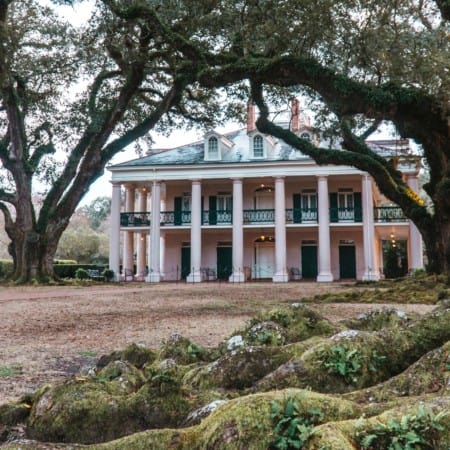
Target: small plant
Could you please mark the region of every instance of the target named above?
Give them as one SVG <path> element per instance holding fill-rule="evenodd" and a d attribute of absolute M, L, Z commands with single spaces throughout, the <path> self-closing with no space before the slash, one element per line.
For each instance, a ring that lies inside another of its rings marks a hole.
<path fill-rule="evenodd" d="M 79 351 L 79 355 L 83 357 L 95 357 L 97 356 L 97 352 L 90 350 Z"/>
<path fill-rule="evenodd" d="M 104 269 L 101 274 L 104 277 L 105 281 L 111 281 L 114 277 L 114 271 L 111 269 Z"/>
<path fill-rule="evenodd" d="M 322 364 L 322 366 L 330 371 L 343 377 L 347 383 L 356 382 L 357 380 L 356 374 L 361 373 L 362 363 L 362 355 L 357 349 L 350 349 L 344 345 L 335 345 L 328 349 L 323 349 L 320 353 Z"/>
<path fill-rule="evenodd" d="M 312 408 L 308 409 L 306 414 L 301 411 L 297 403 L 294 399 L 288 399 L 284 406 L 276 402 L 271 402 L 271 418 L 275 425 L 273 431 L 274 439 L 270 444 L 269 448 L 275 450 L 283 450 L 300 449 L 304 446 L 311 434 L 313 429 L 322 419 L 322 414 L 320 410 Z"/>
<path fill-rule="evenodd" d="M 21 367 L 19 366 L 12 366 L 6 365 L 4 366 L 0 366 L 0 377 L 11 377 L 21 373 Z"/>
<path fill-rule="evenodd" d="M 432 410 L 423 407 L 419 407 L 414 414 L 403 415 L 400 420 L 393 418 L 384 423 L 378 422 L 372 429 L 357 434 L 362 449 L 367 450 L 415 450 L 429 448 L 435 448 L 433 445 L 439 432 L 444 430 L 443 426 L 440 422 L 449 413 L 443 411 L 436 415 Z"/>
<path fill-rule="evenodd" d="M 189 355 L 193 360 L 200 359 L 205 353 L 205 349 L 193 343 L 191 343 L 188 345 L 187 352 Z"/>
<path fill-rule="evenodd" d="M 89 278 L 89 276 L 88 272 L 84 269 L 80 268 L 78 268 L 75 273 L 75 278 L 80 280 L 84 280 Z"/>

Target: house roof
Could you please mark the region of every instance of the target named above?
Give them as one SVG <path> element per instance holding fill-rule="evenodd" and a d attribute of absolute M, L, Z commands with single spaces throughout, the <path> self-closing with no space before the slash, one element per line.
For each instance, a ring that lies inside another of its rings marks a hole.
<path fill-rule="evenodd" d="M 302 159 L 310 159 L 308 157 L 284 143 L 277 140 L 266 158 L 260 159 L 250 158 L 249 145 L 249 140 L 246 129 L 241 129 L 233 132 L 222 134 L 234 144 L 230 150 L 224 149 L 220 160 L 205 160 L 204 149 L 204 140 L 166 150 L 157 151 L 144 157 L 121 163 L 111 166 L 112 169 L 117 168 L 168 165 L 200 165 L 223 164 L 246 162 L 253 162 L 257 163 L 277 160 L 282 161 Z"/>

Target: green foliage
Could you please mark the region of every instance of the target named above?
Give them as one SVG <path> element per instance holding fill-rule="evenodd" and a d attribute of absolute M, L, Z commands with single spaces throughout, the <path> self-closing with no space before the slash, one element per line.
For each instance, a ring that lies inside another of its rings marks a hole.
<path fill-rule="evenodd" d="M 88 272 L 84 269 L 82 268 L 78 268 L 75 273 L 75 278 L 80 280 L 84 280 L 89 278 Z"/>
<path fill-rule="evenodd" d="M 0 377 L 11 377 L 21 373 L 21 368 L 20 366 L 10 365 L 1 365 L 0 368 Z"/>
<path fill-rule="evenodd" d="M 107 281 L 111 281 L 114 277 L 114 271 L 111 269 L 104 269 L 101 274 L 104 278 Z"/>
<path fill-rule="evenodd" d="M 306 414 L 299 408 L 298 404 L 294 399 L 288 398 L 284 405 L 274 401 L 271 404 L 271 418 L 274 424 L 273 434 L 274 438 L 270 445 L 270 449 L 280 450 L 302 449 L 310 436 L 313 428 L 322 420 L 322 414 L 320 410 L 313 408 L 309 408 Z"/>
<path fill-rule="evenodd" d="M 61 278 L 76 278 L 76 273 L 78 269 L 83 269 L 87 274 L 87 270 L 92 269 L 98 269 L 98 266 L 94 264 L 56 264 L 54 268 L 55 275 Z"/>
<path fill-rule="evenodd" d="M 444 430 L 441 421 L 449 413 L 444 411 L 436 414 L 430 409 L 419 406 L 415 413 L 404 415 L 399 419 L 395 418 L 391 418 L 385 423 L 378 421 L 373 428 L 357 433 L 358 438 L 362 449 L 373 450 L 416 450 L 430 448 L 434 448 L 433 443 L 438 433 Z"/>
<path fill-rule="evenodd" d="M 13 270 L 13 261 L 11 260 L 0 260 L 0 277 L 2 278 L 8 276 Z"/>
<path fill-rule="evenodd" d="M 356 375 L 361 373 L 363 357 L 358 349 L 350 349 L 344 345 L 335 345 L 327 349 L 322 349 L 319 353 L 323 367 L 327 369 L 332 373 L 338 374 L 344 378 L 347 383 L 357 382 Z"/>

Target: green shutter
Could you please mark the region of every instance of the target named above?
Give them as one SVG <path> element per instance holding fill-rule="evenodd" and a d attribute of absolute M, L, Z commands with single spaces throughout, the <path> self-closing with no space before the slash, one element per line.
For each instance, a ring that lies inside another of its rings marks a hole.
<path fill-rule="evenodd" d="M 331 193 L 329 194 L 330 212 L 330 222 L 338 222 L 338 198 L 337 193 Z"/>
<path fill-rule="evenodd" d="M 355 222 L 362 222 L 362 200 L 361 193 L 359 192 L 355 192 L 354 195 L 354 218 Z"/>
<path fill-rule="evenodd" d="M 293 194 L 293 222 L 296 223 L 301 223 L 301 194 Z"/>
<path fill-rule="evenodd" d="M 209 224 L 212 225 L 216 225 L 217 223 L 217 197 L 215 196 L 210 196 L 209 199 Z"/>
<path fill-rule="evenodd" d="M 182 223 L 182 198 L 180 197 L 174 197 L 174 225 L 181 225 Z"/>

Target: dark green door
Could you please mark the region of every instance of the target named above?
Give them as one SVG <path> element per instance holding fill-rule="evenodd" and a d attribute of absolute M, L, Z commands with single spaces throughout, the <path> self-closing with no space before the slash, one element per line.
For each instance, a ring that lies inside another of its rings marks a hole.
<path fill-rule="evenodd" d="M 189 247 L 182 247 L 181 250 L 181 279 L 186 279 L 190 272 L 190 266 L 191 248 Z"/>
<path fill-rule="evenodd" d="M 339 256 L 340 274 L 340 278 L 343 279 L 349 278 L 352 279 L 356 278 L 356 265 L 355 246 L 339 246 Z"/>
<path fill-rule="evenodd" d="M 218 279 L 228 279 L 232 272 L 232 247 L 217 247 L 217 275 Z"/>
<path fill-rule="evenodd" d="M 309 279 L 316 278 L 318 273 L 317 262 L 317 246 L 309 246 L 301 246 L 302 272 L 302 279 Z"/>

